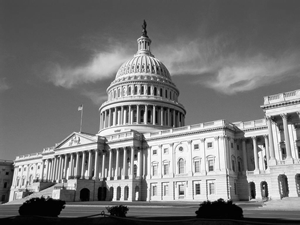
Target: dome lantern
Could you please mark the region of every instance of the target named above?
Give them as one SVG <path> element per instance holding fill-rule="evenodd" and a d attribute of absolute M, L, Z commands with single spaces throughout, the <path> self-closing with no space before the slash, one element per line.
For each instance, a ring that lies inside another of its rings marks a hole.
<path fill-rule="evenodd" d="M 150 51 L 151 39 L 148 37 L 146 28 L 147 26 L 145 19 L 142 26 L 143 30 L 142 31 L 142 35 L 141 37 L 137 39 L 138 46 L 138 50 L 135 56 L 138 55 L 148 55 L 154 57 L 154 55 L 152 55 Z"/>

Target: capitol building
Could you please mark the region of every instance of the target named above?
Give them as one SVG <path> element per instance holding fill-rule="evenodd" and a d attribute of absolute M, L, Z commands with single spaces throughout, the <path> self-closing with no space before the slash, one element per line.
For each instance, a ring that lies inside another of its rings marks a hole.
<path fill-rule="evenodd" d="M 220 198 L 236 200 L 265 199 L 280 199 L 286 197 L 300 197 L 300 90 L 292 91 L 264 97 L 262 108 L 265 118 L 243 122 L 231 122 L 224 120 L 218 120 L 189 125 L 185 125 L 186 113 L 184 105 L 179 102 L 179 90 L 173 82 L 166 66 L 155 57 L 150 50 L 151 40 L 147 34 L 145 22 L 141 37 L 137 39 L 137 51 L 133 58 L 123 64 L 117 72 L 115 78 L 107 89 L 107 100 L 99 107 L 99 132 L 95 134 L 80 132 L 74 132 L 57 144 L 40 152 L 16 157 L 14 161 L 14 172 L 9 201 L 22 199 L 28 196 L 50 196 L 67 201 L 194 201 L 215 200 Z"/>

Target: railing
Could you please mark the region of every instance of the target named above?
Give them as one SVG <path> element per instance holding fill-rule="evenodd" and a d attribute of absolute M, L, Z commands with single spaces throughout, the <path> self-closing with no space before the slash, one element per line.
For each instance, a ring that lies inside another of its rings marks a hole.
<path fill-rule="evenodd" d="M 264 104 L 270 104 L 274 103 L 281 102 L 288 100 L 300 98 L 300 90 L 296 90 L 288 92 L 287 92 L 274 95 L 266 96 L 264 98 Z"/>

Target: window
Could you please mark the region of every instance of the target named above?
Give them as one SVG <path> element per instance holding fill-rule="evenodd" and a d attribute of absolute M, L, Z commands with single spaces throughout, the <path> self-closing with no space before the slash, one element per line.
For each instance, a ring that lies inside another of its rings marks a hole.
<path fill-rule="evenodd" d="M 137 165 L 134 165 L 134 169 L 133 167 L 134 171 L 133 173 L 135 178 L 136 176 L 137 178 Z"/>
<path fill-rule="evenodd" d="M 213 182 L 209 182 L 209 186 L 208 184 L 209 190 L 209 194 L 211 195 L 215 194 L 215 183 Z"/>
<path fill-rule="evenodd" d="M 134 95 L 137 95 L 137 86 L 134 86 Z"/>
<path fill-rule="evenodd" d="M 237 145 L 237 150 L 239 150 L 239 145 Z"/>
<path fill-rule="evenodd" d="M 200 161 L 198 160 L 196 161 L 194 161 L 194 171 L 195 173 L 199 173 L 200 171 Z"/>
<path fill-rule="evenodd" d="M 300 146 L 296 147 L 298 148 L 298 159 L 300 159 Z"/>
<path fill-rule="evenodd" d="M 153 185 L 152 188 L 152 196 L 157 196 L 157 185 Z"/>
<path fill-rule="evenodd" d="M 209 172 L 214 171 L 214 160 L 213 159 L 209 159 L 208 162 L 208 170 Z"/>
<path fill-rule="evenodd" d="M 7 182 L 5 182 L 3 188 L 7 188 Z"/>
<path fill-rule="evenodd" d="M 161 87 L 160 89 L 160 97 L 162 97 L 163 93 L 163 91 Z"/>
<path fill-rule="evenodd" d="M 231 148 L 233 148 L 233 143 L 231 141 Z"/>
<path fill-rule="evenodd" d="M 5 201 L 5 195 L 2 195 L 1 200 L 2 202 Z"/>
<path fill-rule="evenodd" d="M 9 172 L 6 172 L 6 175 L 9 175 Z"/>
<path fill-rule="evenodd" d="M 181 159 L 179 159 L 178 164 L 178 172 L 179 174 L 183 174 L 184 172 L 184 161 L 181 157 Z"/>
<path fill-rule="evenodd" d="M 241 172 L 241 163 L 242 162 L 238 161 L 238 171 Z"/>
<path fill-rule="evenodd" d="M 195 195 L 200 195 L 201 193 L 200 187 L 200 183 L 196 183 L 195 186 Z"/>
<path fill-rule="evenodd" d="M 199 150 L 199 144 L 194 144 L 194 150 Z"/>
<path fill-rule="evenodd" d="M 208 142 L 207 144 L 207 148 L 212 148 L 213 147 L 213 143 L 212 142 Z"/>
<path fill-rule="evenodd" d="M 147 89 L 147 94 L 150 95 L 151 93 L 151 87 L 149 85 Z"/>
<path fill-rule="evenodd" d="M 163 152 L 164 154 L 168 154 L 169 153 L 169 149 L 168 148 L 164 148 Z"/>
<path fill-rule="evenodd" d="M 141 94 L 144 95 L 144 86 L 141 86 Z"/>
<path fill-rule="evenodd" d="M 163 195 L 166 196 L 168 195 L 169 191 L 169 185 L 168 184 L 164 184 L 163 187 Z"/>
<path fill-rule="evenodd" d="M 179 187 L 179 196 L 184 196 L 185 192 L 185 190 L 184 192 L 185 186 L 182 184 L 180 184 Z"/>
<path fill-rule="evenodd" d="M 157 150 L 153 150 L 153 155 L 156 155 L 157 154 Z"/>
<path fill-rule="evenodd" d="M 236 160 L 232 159 L 232 169 L 235 173 L 235 161 Z"/>
<path fill-rule="evenodd" d="M 131 95 L 131 87 L 129 85 L 128 90 L 128 95 Z"/>
<path fill-rule="evenodd" d="M 234 186 L 234 192 L 236 196 L 237 194 L 237 185 L 235 181 Z"/>
<path fill-rule="evenodd" d="M 158 88 L 154 87 L 154 96 L 158 95 L 157 94 L 157 89 Z"/>
<path fill-rule="evenodd" d="M 164 175 L 168 175 L 169 173 L 169 164 L 164 164 L 163 167 L 163 173 Z"/>
<path fill-rule="evenodd" d="M 156 164 L 155 163 L 152 167 L 152 174 L 153 176 L 157 176 L 158 174 L 158 165 Z"/>
<path fill-rule="evenodd" d="M 166 89 L 165 92 L 165 98 L 168 98 L 168 93 Z"/>
<path fill-rule="evenodd" d="M 181 151 L 183 151 L 183 147 L 181 146 L 179 147 L 179 151 L 183 152 Z"/>
<path fill-rule="evenodd" d="M 19 168 L 19 173 L 21 170 L 21 168 Z"/>

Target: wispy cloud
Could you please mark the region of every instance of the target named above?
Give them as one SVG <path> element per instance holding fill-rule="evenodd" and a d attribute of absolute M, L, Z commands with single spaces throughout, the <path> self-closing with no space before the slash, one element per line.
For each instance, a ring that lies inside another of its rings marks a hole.
<path fill-rule="evenodd" d="M 100 106 L 103 102 L 107 100 L 107 96 L 106 92 L 104 92 L 100 93 L 95 91 L 88 91 L 84 90 L 83 92 L 82 90 L 82 95 L 83 95 L 91 99 L 94 104 Z"/>
<path fill-rule="evenodd" d="M 75 86 L 80 84 L 94 82 L 108 78 L 114 76 L 119 66 L 130 56 L 128 52 L 131 52 L 125 47 L 117 44 L 105 51 L 99 51 L 92 56 L 90 60 L 86 63 L 82 65 L 71 67 L 73 66 L 63 66 L 58 63 L 48 63 L 45 72 L 48 80 L 54 84 L 54 85 L 59 86 L 66 88 L 71 88 Z"/>
<path fill-rule="evenodd" d="M 221 38 L 217 38 L 208 40 L 181 41 L 159 48 L 159 56 L 166 65 L 172 75 L 198 76 L 199 83 L 215 90 L 229 95 L 241 92 L 253 90 L 260 87 L 269 85 L 273 83 L 279 82 L 285 79 L 299 76 L 300 68 L 300 52 L 294 51 L 288 51 L 284 53 L 280 52 L 277 56 L 270 56 L 266 53 L 256 52 L 247 53 L 235 48 L 233 44 Z"/>
<path fill-rule="evenodd" d="M 6 79 L 4 78 L 0 78 L 0 93 L 5 91 L 11 88 L 6 81 Z"/>

